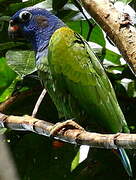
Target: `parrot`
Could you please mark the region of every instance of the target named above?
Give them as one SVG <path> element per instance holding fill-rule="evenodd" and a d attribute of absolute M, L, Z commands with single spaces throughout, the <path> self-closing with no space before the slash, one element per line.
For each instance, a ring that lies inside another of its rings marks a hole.
<path fill-rule="evenodd" d="M 98 132 L 118 133 L 119 132 L 129 133 L 130 132 L 126 121 L 118 102 L 113 88 L 109 79 L 102 65 L 87 42 L 82 36 L 71 29 L 60 19 L 52 13 L 43 8 L 31 6 L 22 9 L 17 12 L 10 18 L 8 30 L 9 36 L 13 40 L 22 38 L 31 43 L 35 53 L 36 65 L 41 82 L 46 89 L 58 111 L 59 117 L 64 117 L 64 119 L 74 118 L 78 123 L 83 124 L 83 122 L 90 131 L 94 130 Z M 120 157 L 122 163 L 128 175 L 132 178 L 132 170 L 130 162 L 126 152 L 123 148 L 119 147 L 117 151 Z"/>

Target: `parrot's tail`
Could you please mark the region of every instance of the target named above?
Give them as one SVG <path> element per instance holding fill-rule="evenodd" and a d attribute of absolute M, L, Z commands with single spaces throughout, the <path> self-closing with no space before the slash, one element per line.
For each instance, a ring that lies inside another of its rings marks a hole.
<path fill-rule="evenodd" d="M 134 177 L 133 176 L 131 165 L 128 157 L 126 151 L 122 148 L 118 148 L 118 153 L 119 151 L 121 161 L 127 173 L 130 177 Z"/>

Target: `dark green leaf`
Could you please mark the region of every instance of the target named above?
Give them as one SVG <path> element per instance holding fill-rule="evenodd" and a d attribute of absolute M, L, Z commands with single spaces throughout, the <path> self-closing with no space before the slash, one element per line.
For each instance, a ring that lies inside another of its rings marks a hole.
<path fill-rule="evenodd" d="M 96 43 L 102 46 L 103 47 L 105 47 L 106 43 L 102 30 L 97 24 L 93 29 L 91 33 L 90 40 L 91 41 Z"/>
<path fill-rule="evenodd" d="M 0 43 L 0 51 L 1 51 L 12 48 L 24 45 L 26 44 L 22 42 L 15 42 L 17 43 L 13 42 L 7 42 L 3 43 Z"/>
<path fill-rule="evenodd" d="M 136 82 L 129 79 L 126 83 L 127 83 L 127 88 L 126 89 L 129 97 L 134 97 L 135 99 L 136 95 Z"/>
<path fill-rule="evenodd" d="M 70 28 L 71 28 L 76 32 L 80 34 L 86 39 L 89 29 L 88 24 L 86 21 L 72 21 L 67 23 Z"/>

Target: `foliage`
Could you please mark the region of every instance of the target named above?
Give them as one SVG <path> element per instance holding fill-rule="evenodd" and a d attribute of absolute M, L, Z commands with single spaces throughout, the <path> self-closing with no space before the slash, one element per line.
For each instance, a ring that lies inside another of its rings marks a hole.
<path fill-rule="evenodd" d="M 7 36 L 8 22 L 11 15 L 21 8 L 33 5 L 42 2 L 36 6 L 44 7 L 52 11 L 64 21 L 67 25 L 86 38 L 90 29 L 90 25 L 86 19 L 79 10 L 73 3 L 73 1 L 63 0 L 48 0 L 44 1 L 38 0 L 30 0 L 26 2 L 22 2 L 17 0 L 13 0 L 9 1 L 5 0 L 0 0 L 0 102 L 2 103 L 12 96 L 18 96 L 22 93 L 24 94 L 13 103 L 9 104 L 8 108 L 4 112 L 8 114 L 21 115 L 28 114 L 30 115 L 37 100 L 42 90 L 41 85 L 34 67 L 34 55 L 29 44 L 25 42 L 11 42 Z M 5 132 L 5 130 L 0 132 L 6 134 L 7 139 L 10 139 L 9 145 L 13 154 L 21 180 L 25 180 L 29 179 L 33 180 L 41 179 L 39 180 L 46 179 L 90 179 L 90 177 L 95 180 L 100 179 L 128 179 L 120 162 L 109 150 L 101 150 L 92 149 L 92 154 L 91 158 L 82 163 L 75 169 L 78 157 L 74 158 L 78 149 L 79 148 L 69 144 L 65 144 L 61 147 L 58 148 L 54 145 L 53 140 L 30 133 L 22 133 L 10 131 Z M 95 24 L 94 28 L 92 29 L 89 40 L 90 41 L 95 43 L 94 50 L 100 58 L 100 59 L 115 89 L 119 103 L 123 111 L 129 126 L 132 132 L 136 133 L 136 120 L 135 122 L 136 113 L 135 109 L 136 103 L 136 88 L 135 77 L 118 52 L 111 44 L 110 40 L 106 39 L 105 35 L 98 25 L 91 19 L 89 19 L 90 23 Z M 47 94 L 39 110 L 37 117 L 43 119 L 50 121 L 54 123 L 58 121 L 58 115 L 56 109 L 49 96 Z M 135 154 L 130 152 L 130 157 L 134 159 L 132 163 L 136 163 Z M 71 163 L 73 159 L 74 159 L 72 167 L 75 170 L 71 172 Z M 114 175 L 112 171 L 112 166 L 114 169 Z M 135 5 L 132 1 L 131 5 Z M 88 18 L 90 17 L 86 14 Z"/>

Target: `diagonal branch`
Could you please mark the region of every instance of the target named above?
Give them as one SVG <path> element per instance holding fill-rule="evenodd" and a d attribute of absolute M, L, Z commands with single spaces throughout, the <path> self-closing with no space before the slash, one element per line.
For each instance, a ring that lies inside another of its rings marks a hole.
<path fill-rule="evenodd" d="M 115 149 L 118 147 L 122 147 L 128 149 L 136 149 L 136 134 L 127 134 L 123 133 L 111 134 L 103 134 L 88 132 L 81 128 L 75 128 L 75 129 L 68 127 L 70 128 L 63 129 L 54 136 L 55 139 L 58 139 L 72 144 L 87 145 L 98 148 Z M 51 132 L 55 125 L 51 123 L 41 120 L 26 115 L 21 117 L 19 116 L 10 116 L 0 113 L 0 128 L 9 128 L 13 130 L 26 131 L 30 131 L 41 135 L 50 137 Z M 77 127 L 79 126 L 77 123 Z"/>
<path fill-rule="evenodd" d="M 130 18 L 129 14 L 120 12 L 115 8 L 113 2 L 112 4 L 110 0 L 81 0 L 83 4 L 83 5 L 88 12 L 101 27 L 107 34 L 110 38 L 115 44 L 117 46 L 123 57 L 130 66 L 133 72 L 136 74 L 136 29 L 133 25 Z"/>

